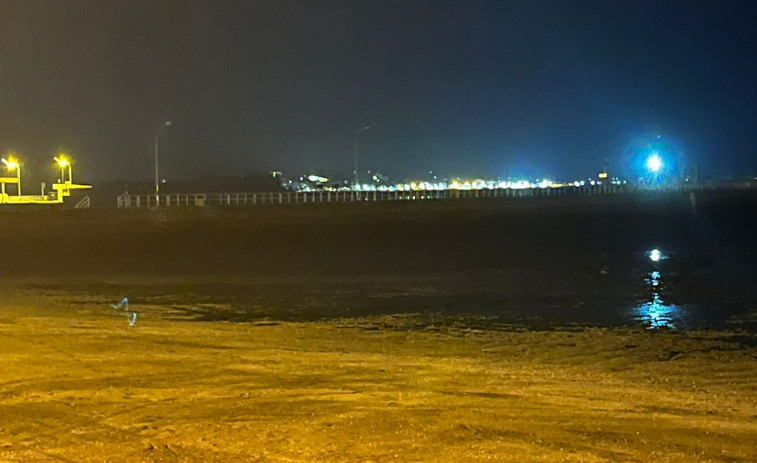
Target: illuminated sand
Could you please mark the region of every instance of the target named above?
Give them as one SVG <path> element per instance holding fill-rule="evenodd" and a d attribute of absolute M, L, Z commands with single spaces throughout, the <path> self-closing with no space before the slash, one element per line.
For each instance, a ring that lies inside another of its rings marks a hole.
<path fill-rule="evenodd" d="M 50 296 L 6 301 L 0 314 L 0 461 L 166 461 L 355 462 L 578 461 L 747 462 L 757 460 L 757 355 L 753 337 L 719 333 L 676 333 L 618 329 L 574 332 L 501 332 L 467 329 L 438 318 L 434 324 L 419 315 L 371 317 L 304 323 L 237 323 L 180 320 L 185 315 L 166 306 L 143 306 L 137 326 L 129 328 L 125 316 L 96 301 Z"/>

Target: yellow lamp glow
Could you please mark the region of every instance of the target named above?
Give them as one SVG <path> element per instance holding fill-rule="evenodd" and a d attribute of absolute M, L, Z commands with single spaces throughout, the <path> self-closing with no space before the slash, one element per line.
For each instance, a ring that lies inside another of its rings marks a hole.
<path fill-rule="evenodd" d="M 69 164 L 69 160 L 63 156 L 55 156 L 54 159 L 59 167 L 62 168 L 66 168 Z"/>
<path fill-rule="evenodd" d="M 68 170 L 68 182 L 72 184 L 72 168 L 70 159 L 62 152 L 59 152 L 59 154 L 53 158 L 57 165 L 61 171 L 61 182 L 66 182 L 65 177 L 65 173 L 66 167 Z"/>
<path fill-rule="evenodd" d="M 18 196 L 21 196 L 21 167 L 19 162 L 13 155 L 9 155 L 7 159 L 2 157 L 1 161 L 6 167 L 7 171 L 16 171 L 17 175 L 17 186 Z M 3 194 L 5 193 L 3 188 Z"/>
<path fill-rule="evenodd" d="M 17 169 L 19 165 L 18 161 L 13 157 L 11 156 L 10 155 L 8 159 L 3 158 L 2 161 L 3 163 L 9 171 L 13 171 Z"/>

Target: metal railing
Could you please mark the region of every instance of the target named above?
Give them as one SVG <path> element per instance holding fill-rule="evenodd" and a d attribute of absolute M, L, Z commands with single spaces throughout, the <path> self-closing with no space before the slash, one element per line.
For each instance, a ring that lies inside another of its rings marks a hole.
<path fill-rule="evenodd" d="M 85 196 L 75 205 L 75 209 L 89 209 L 91 206 L 90 196 Z"/>
<path fill-rule="evenodd" d="M 637 190 L 626 185 L 607 185 L 575 187 L 516 189 L 439 190 L 391 191 L 331 191 L 285 192 L 231 193 L 218 193 L 142 195 L 124 194 L 117 197 L 117 208 L 192 207 L 269 205 L 284 204 L 340 203 L 385 201 L 402 201 L 491 198 L 515 198 L 569 196 L 586 196 L 602 194 L 614 194 L 630 192 Z"/>
<path fill-rule="evenodd" d="M 123 194 L 117 197 L 117 208 L 139 208 L 237 206 L 297 204 L 391 201 L 443 200 L 460 199 L 557 197 L 586 196 L 637 193 L 661 193 L 738 190 L 755 190 L 753 184 L 724 185 L 685 185 L 662 188 L 658 187 L 652 188 L 643 186 L 603 184 L 595 185 L 516 189 L 508 188 L 465 190 L 452 189 L 442 190 L 386 191 L 337 191 L 225 193 L 173 194 L 162 194 L 158 196 L 151 194 Z"/>

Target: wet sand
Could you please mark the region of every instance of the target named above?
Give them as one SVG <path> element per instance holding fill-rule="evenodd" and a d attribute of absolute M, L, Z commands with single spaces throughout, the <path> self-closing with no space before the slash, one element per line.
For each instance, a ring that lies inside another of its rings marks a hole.
<path fill-rule="evenodd" d="M 757 460 L 757 351 L 754 338 L 740 333 L 651 331 L 640 329 L 599 329 L 536 331 L 496 331 L 472 328 L 471 320 L 416 315 L 359 317 L 316 322 L 198 323 L 164 305 L 142 306 L 138 323 L 130 328 L 123 313 L 99 303 L 48 296 L 5 302 L 0 320 L 0 398 L 0 461 L 119 461 L 205 462 L 212 461 L 329 462 L 340 461 L 425 462 L 498 461 L 749 462 Z"/>

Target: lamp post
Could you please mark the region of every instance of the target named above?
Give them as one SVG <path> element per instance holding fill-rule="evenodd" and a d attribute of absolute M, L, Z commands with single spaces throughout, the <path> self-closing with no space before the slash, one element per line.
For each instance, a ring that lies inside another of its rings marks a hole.
<path fill-rule="evenodd" d="M 16 170 L 17 176 L 18 196 L 21 196 L 21 172 L 20 163 L 13 156 L 9 156 L 8 159 L 2 158 L 2 162 L 6 167 L 10 171 Z"/>
<path fill-rule="evenodd" d="M 157 130 L 156 132 L 154 149 L 155 159 L 155 191 L 156 205 L 159 205 L 159 158 L 158 154 L 159 142 L 159 136 L 161 131 L 164 127 L 173 125 L 170 120 L 164 122 Z"/>
<path fill-rule="evenodd" d="M 365 131 L 370 129 L 370 126 L 365 126 L 357 130 L 355 138 L 355 149 L 354 172 L 354 184 L 353 188 L 357 191 L 359 184 L 359 137 L 361 133 Z"/>
<path fill-rule="evenodd" d="M 65 179 L 64 170 L 68 168 L 69 179 L 68 177 L 69 184 L 73 182 L 72 177 L 72 171 L 71 162 L 63 153 L 59 153 L 59 155 L 53 158 L 56 163 L 61 171 L 61 182 L 65 183 Z"/>

